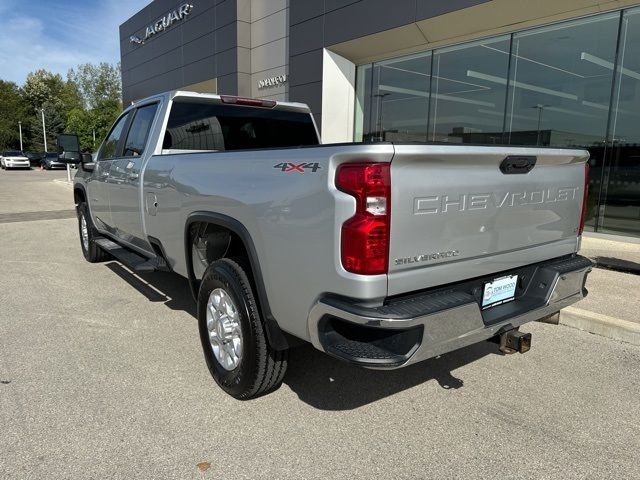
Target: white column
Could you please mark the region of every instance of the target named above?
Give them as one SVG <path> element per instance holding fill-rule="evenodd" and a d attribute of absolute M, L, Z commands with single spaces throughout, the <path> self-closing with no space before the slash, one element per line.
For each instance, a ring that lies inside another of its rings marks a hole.
<path fill-rule="evenodd" d="M 349 60 L 324 48 L 323 59 L 322 108 L 322 130 L 321 135 L 323 143 L 331 143 L 352 142 L 354 133 L 355 89 L 355 75 L 356 71 L 355 64 Z"/>

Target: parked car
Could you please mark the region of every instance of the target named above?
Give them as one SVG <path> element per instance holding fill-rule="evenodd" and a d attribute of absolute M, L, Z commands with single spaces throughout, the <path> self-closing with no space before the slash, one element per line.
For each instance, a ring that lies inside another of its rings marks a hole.
<path fill-rule="evenodd" d="M 43 168 L 48 170 L 51 169 L 66 169 L 66 164 L 59 161 L 58 153 L 54 152 L 46 152 L 42 158 L 42 164 Z"/>
<path fill-rule="evenodd" d="M 488 339 L 497 340 L 503 353 L 528 352 L 532 335 L 518 331 L 520 325 L 549 316 L 583 298 L 591 261 L 577 254 L 584 225 L 588 151 L 571 149 L 449 145 L 428 143 L 320 144 L 311 112 L 304 104 L 182 92 L 170 92 L 133 103 L 117 120 L 93 161 L 89 155 L 80 155 L 77 136 L 63 135 L 58 140 L 65 161 L 81 162 L 74 183 L 81 247 L 87 262 L 105 261 L 110 254 L 135 271 L 171 270 L 187 279 L 197 304 L 198 325 L 206 363 L 219 387 L 238 400 L 259 396 L 279 388 L 287 368 L 289 347 L 303 341 L 340 360 L 372 369 L 396 369 Z"/>
<path fill-rule="evenodd" d="M 43 153 L 35 152 L 25 152 L 25 156 L 29 159 L 31 167 L 39 167 L 44 154 Z"/>
<path fill-rule="evenodd" d="M 19 151 L 4 151 L 0 159 L 0 166 L 2 169 L 17 168 L 23 168 L 30 169 L 31 167 L 29 159 L 25 156 L 23 152 Z"/>

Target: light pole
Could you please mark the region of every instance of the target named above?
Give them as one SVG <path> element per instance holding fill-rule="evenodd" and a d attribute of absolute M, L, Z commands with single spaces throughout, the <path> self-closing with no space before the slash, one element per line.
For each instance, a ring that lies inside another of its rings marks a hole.
<path fill-rule="evenodd" d="M 19 130 L 20 146 L 20 150 L 22 153 L 23 147 L 22 132 L 21 125 L 21 121 L 18 122 L 19 126 Z"/>
<path fill-rule="evenodd" d="M 43 135 L 45 152 L 49 151 L 48 150 L 47 146 L 46 131 L 45 121 L 44 114 L 44 110 L 45 109 L 41 108 L 42 121 L 43 131 Z"/>

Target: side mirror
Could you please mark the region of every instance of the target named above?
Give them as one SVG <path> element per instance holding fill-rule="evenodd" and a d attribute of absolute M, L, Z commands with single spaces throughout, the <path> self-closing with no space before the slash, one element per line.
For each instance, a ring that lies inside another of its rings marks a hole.
<path fill-rule="evenodd" d="M 57 135 L 57 148 L 59 161 L 63 163 L 72 164 L 76 164 L 80 163 L 81 159 L 80 149 L 78 137 L 76 135 L 64 134 Z"/>
<path fill-rule="evenodd" d="M 92 154 L 83 153 L 80 157 L 80 162 L 83 170 L 90 172 L 92 172 L 93 171 L 95 167 L 95 163 L 94 158 Z"/>

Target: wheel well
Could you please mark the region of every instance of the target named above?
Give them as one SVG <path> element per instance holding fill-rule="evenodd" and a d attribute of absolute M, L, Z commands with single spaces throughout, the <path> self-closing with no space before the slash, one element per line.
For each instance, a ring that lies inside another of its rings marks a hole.
<path fill-rule="evenodd" d="M 222 258 L 240 257 L 245 258 L 249 261 L 249 257 L 247 249 L 243 241 L 239 235 L 226 227 L 207 222 L 202 222 L 198 221 L 189 225 L 189 245 L 193 245 L 194 241 L 198 237 L 203 240 L 206 245 L 204 250 L 207 264 L 211 263 Z M 193 258 L 190 256 L 192 263 Z"/>
<path fill-rule="evenodd" d="M 251 238 L 243 225 L 232 218 L 217 214 L 205 212 L 192 213 L 192 221 L 187 221 L 185 236 L 185 242 L 188 277 L 190 286 L 193 296 L 197 300 L 200 281 L 196 276 L 193 268 L 194 264 L 192 257 L 193 241 L 196 236 L 205 237 L 211 243 L 204 250 L 206 254 L 206 260 L 209 264 L 222 258 L 245 258 L 247 264 L 245 269 L 256 295 L 256 300 L 264 321 L 269 342 L 274 349 L 281 350 L 288 348 L 288 341 L 272 314 L 269 306 L 260 266 Z"/>
<path fill-rule="evenodd" d="M 76 205 L 76 206 L 83 202 L 86 202 L 86 197 L 84 191 L 80 188 L 75 188 L 74 191 L 74 201 Z"/>

